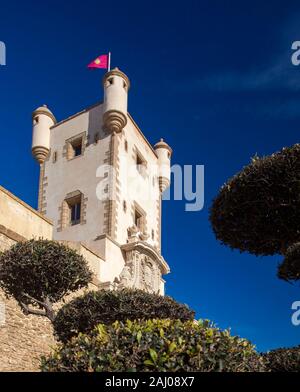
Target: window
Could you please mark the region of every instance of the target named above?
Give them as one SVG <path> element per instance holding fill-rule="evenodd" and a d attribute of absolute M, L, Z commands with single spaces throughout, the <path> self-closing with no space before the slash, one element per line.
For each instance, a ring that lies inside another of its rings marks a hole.
<path fill-rule="evenodd" d="M 88 198 L 84 197 L 84 194 L 80 190 L 76 190 L 67 194 L 60 207 L 59 205 L 60 218 L 58 221 L 57 231 L 61 231 L 71 226 L 80 225 L 86 224 L 86 216 L 87 204 Z"/>
<path fill-rule="evenodd" d="M 137 170 L 141 175 L 145 175 L 146 165 L 147 167 L 145 159 L 143 158 L 141 154 L 137 152 L 136 155 L 136 164 Z"/>
<path fill-rule="evenodd" d="M 152 240 L 154 240 L 154 236 L 155 234 L 153 229 L 152 228 L 151 234 Z"/>
<path fill-rule="evenodd" d="M 78 192 L 76 192 L 76 194 L 66 199 L 66 202 L 68 207 L 69 213 L 68 211 L 69 221 L 69 225 L 72 226 L 76 225 L 81 223 L 82 209 L 82 194 Z"/>
<path fill-rule="evenodd" d="M 112 77 L 106 80 L 106 87 L 107 87 L 113 84 L 114 80 L 114 78 Z"/>
<path fill-rule="evenodd" d="M 57 160 L 57 151 L 54 151 L 53 156 L 53 162 L 54 164 Z"/>
<path fill-rule="evenodd" d="M 147 230 L 147 218 L 146 220 L 147 215 L 146 213 L 140 205 L 134 201 L 132 208 L 132 215 L 133 223 L 134 225 L 141 234 L 148 235 L 146 234 Z"/>
<path fill-rule="evenodd" d="M 137 228 L 141 231 L 142 231 L 143 227 L 143 216 L 139 211 L 135 210 L 134 222 Z"/>
<path fill-rule="evenodd" d="M 70 206 L 71 217 L 70 221 L 71 225 L 75 225 L 80 223 L 81 211 L 81 202 L 79 202 Z"/>
<path fill-rule="evenodd" d="M 75 141 L 71 144 L 71 145 L 73 149 L 73 154 L 74 152 L 73 156 L 75 157 L 78 156 L 82 154 L 82 139 L 79 140 Z"/>
<path fill-rule="evenodd" d="M 128 152 L 128 144 L 127 140 L 125 140 L 124 145 L 125 151 Z"/>
<path fill-rule="evenodd" d="M 66 141 L 65 153 L 64 157 L 65 155 L 69 161 L 70 160 L 76 157 L 83 155 L 84 151 L 84 146 L 86 137 L 84 132 L 81 134 L 76 136 Z"/>
<path fill-rule="evenodd" d="M 125 200 L 123 202 L 123 210 L 126 214 L 127 208 L 127 204 Z"/>
<path fill-rule="evenodd" d="M 38 124 L 39 122 L 39 116 L 38 116 L 34 118 L 34 125 Z"/>

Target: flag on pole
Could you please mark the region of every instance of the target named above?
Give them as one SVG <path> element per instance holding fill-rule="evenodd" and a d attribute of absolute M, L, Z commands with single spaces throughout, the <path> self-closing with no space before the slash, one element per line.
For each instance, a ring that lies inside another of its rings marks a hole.
<path fill-rule="evenodd" d="M 102 68 L 107 69 L 109 65 L 108 64 L 109 61 L 108 57 L 110 57 L 106 54 L 99 56 L 88 65 L 87 67 L 92 69 L 93 68 Z"/>

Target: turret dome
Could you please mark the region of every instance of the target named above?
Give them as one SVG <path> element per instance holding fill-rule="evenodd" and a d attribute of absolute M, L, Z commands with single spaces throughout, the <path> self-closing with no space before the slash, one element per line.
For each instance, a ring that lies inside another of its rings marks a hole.
<path fill-rule="evenodd" d="M 54 123 L 56 123 L 56 119 L 52 112 L 49 110 L 48 106 L 44 104 L 45 105 L 43 105 L 39 107 L 35 110 L 34 111 L 32 115 L 33 118 L 40 114 L 43 114 L 48 116 L 52 119 Z"/>
<path fill-rule="evenodd" d="M 154 145 L 154 148 L 155 150 L 161 148 L 167 149 L 169 151 L 170 155 L 171 156 L 173 152 L 172 148 L 164 141 L 165 140 L 161 138 L 159 142 Z"/>

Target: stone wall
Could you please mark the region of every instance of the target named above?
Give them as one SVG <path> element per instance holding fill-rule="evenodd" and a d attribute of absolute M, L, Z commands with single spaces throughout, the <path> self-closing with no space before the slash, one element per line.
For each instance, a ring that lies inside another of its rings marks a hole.
<path fill-rule="evenodd" d="M 0 291 L 0 302 L 4 303 L 4 314 L 5 318 L 0 327 L 0 371 L 37 371 L 39 368 L 39 359 L 41 355 L 49 353 L 51 344 L 53 346 L 55 342 L 52 331 L 52 327 L 50 321 L 43 317 L 33 315 L 25 316 L 14 299 L 6 299 L 2 291 Z"/>
<path fill-rule="evenodd" d="M 0 231 L 0 251 L 3 251 L 10 248 L 10 247 L 16 242 L 2 233 Z"/>

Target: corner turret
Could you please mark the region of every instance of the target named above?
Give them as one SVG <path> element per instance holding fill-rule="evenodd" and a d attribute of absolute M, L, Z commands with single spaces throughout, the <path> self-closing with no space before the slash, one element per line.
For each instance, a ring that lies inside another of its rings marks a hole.
<path fill-rule="evenodd" d="M 104 89 L 104 109 L 103 120 L 104 128 L 110 132 L 114 133 L 120 133 L 127 123 L 127 111 L 128 91 L 130 87 L 130 82 L 127 76 L 117 68 L 115 68 L 104 75 L 103 81 Z"/>
<path fill-rule="evenodd" d="M 170 146 L 162 139 L 157 143 L 156 143 L 154 147 L 156 154 L 158 158 L 158 174 L 160 193 L 164 192 L 170 185 L 171 171 L 171 160 L 172 150 Z"/>
<path fill-rule="evenodd" d="M 44 106 L 38 108 L 34 111 L 32 115 L 33 123 L 32 151 L 32 153 L 36 160 L 41 164 L 44 162 L 48 155 L 50 150 L 50 128 L 57 122 L 53 114 L 46 105 L 42 105 Z"/>

